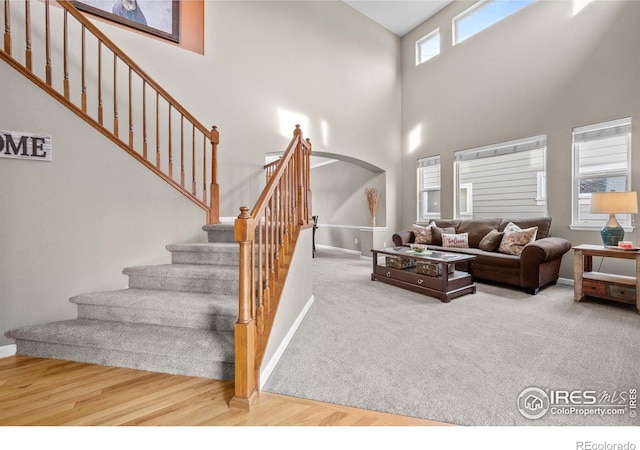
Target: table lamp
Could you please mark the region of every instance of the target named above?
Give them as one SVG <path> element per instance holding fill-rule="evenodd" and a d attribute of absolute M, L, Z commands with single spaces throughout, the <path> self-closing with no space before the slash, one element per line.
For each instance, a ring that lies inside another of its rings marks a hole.
<path fill-rule="evenodd" d="M 617 246 L 619 242 L 624 239 L 624 230 L 617 221 L 615 214 L 634 214 L 638 213 L 637 192 L 617 192 L 600 192 L 591 194 L 591 205 L 590 212 L 600 214 L 610 214 L 609 220 L 601 230 L 602 241 L 604 246 Z"/>

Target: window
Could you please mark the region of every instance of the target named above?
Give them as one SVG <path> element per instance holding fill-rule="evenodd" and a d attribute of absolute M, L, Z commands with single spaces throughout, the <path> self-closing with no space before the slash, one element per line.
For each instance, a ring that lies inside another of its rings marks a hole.
<path fill-rule="evenodd" d="M 418 160 L 418 221 L 427 221 L 430 219 L 440 217 L 440 156 L 425 158 Z"/>
<path fill-rule="evenodd" d="M 631 184 L 630 176 L 631 167 L 630 162 L 631 140 L 631 118 L 617 120 L 573 129 L 574 174 L 572 227 L 601 228 L 608 219 L 607 215 L 590 213 L 591 192 L 629 191 Z M 623 215 L 619 214 L 615 217 L 624 228 L 632 226 L 630 214 Z"/>
<path fill-rule="evenodd" d="M 453 41 L 454 45 L 459 43 L 487 28 L 534 2 L 536 0 L 482 0 L 458 16 L 453 19 Z"/>
<path fill-rule="evenodd" d="M 546 142 L 546 134 L 528 138 L 455 152 L 456 199 L 456 218 L 535 217 L 546 215 L 546 202 L 540 200 L 540 195 L 547 190 L 539 186 L 544 180 L 545 164 Z"/>
<path fill-rule="evenodd" d="M 434 57 L 440 54 L 440 38 L 439 29 L 436 30 L 427 35 L 416 42 L 416 66 L 421 64 Z"/>

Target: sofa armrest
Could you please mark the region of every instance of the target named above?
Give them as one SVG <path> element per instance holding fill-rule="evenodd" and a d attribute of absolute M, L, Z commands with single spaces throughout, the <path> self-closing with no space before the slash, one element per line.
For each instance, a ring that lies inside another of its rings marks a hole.
<path fill-rule="evenodd" d="M 413 231 L 403 231 L 392 235 L 392 238 L 395 246 L 409 246 L 409 244 L 414 242 L 415 238 Z"/>
<path fill-rule="evenodd" d="M 545 262 L 559 259 L 571 249 L 571 244 L 567 239 L 556 237 L 549 237 L 538 240 L 536 240 L 524 247 L 521 256 L 521 267 L 530 267 L 533 265 L 539 265 Z"/>

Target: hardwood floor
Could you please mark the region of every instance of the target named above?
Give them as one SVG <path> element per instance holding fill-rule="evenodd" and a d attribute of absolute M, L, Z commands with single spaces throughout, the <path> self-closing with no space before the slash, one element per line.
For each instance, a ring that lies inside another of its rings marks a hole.
<path fill-rule="evenodd" d="M 407 426 L 447 425 L 442 423 L 266 393 L 262 393 L 256 406 L 249 412 L 229 409 L 228 403 L 233 394 L 233 382 L 163 374 L 58 360 L 15 356 L 0 359 L 0 425 L 77 426 L 97 425 L 148 426 Z"/>

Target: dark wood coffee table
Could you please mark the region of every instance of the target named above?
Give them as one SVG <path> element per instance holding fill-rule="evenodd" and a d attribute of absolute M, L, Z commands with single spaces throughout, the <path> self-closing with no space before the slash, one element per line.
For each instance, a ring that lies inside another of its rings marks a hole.
<path fill-rule="evenodd" d="M 475 256 L 428 250 L 421 254 L 414 252 L 409 247 L 393 247 L 376 250 L 372 250 L 373 258 L 373 271 L 371 275 L 372 280 L 387 283 L 438 298 L 443 302 L 448 302 L 452 299 L 466 294 L 475 293 L 476 289 L 472 276 L 472 267 Z M 387 257 L 404 258 L 413 261 L 413 267 L 399 268 L 378 264 L 378 258 L 381 254 Z M 434 276 L 418 273 L 415 266 L 419 262 L 426 262 L 441 266 L 438 271 L 441 275 Z M 466 263 L 467 271 L 454 270 L 450 273 L 450 267 L 460 263 Z"/>

